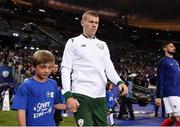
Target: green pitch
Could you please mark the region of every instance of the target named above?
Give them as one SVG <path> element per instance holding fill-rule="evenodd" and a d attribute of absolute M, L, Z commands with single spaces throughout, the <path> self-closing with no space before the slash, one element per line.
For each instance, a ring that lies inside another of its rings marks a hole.
<path fill-rule="evenodd" d="M 17 115 L 16 111 L 0 111 L 0 126 L 17 126 L 18 125 L 17 120 L 17 116 L 16 118 Z M 67 117 L 63 118 L 64 120 L 60 126 L 76 126 L 76 124 L 74 118 L 75 117 Z"/>

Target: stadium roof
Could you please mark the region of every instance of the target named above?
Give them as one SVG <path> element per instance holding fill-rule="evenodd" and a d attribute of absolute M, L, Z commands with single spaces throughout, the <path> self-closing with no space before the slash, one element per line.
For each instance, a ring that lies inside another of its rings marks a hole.
<path fill-rule="evenodd" d="M 119 22 L 121 22 L 125 15 L 128 19 L 128 24 L 134 26 L 149 28 L 165 30 L 176 30 L 180 31 L 180 1 L 178 0 L 2 0 L 2 2 L 1 3 L 9 1 L 11 1 L 15 4 L 21 5 L 29 7 L 49 7 L 61 10 L 72 12 L 81 13 L 89 9 L 98 11 L 102 16 L 108 19 L 115 18 L 119 20 Z"/>

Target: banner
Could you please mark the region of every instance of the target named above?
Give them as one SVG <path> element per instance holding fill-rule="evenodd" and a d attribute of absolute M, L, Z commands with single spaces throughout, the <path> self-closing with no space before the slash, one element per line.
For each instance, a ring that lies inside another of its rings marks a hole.
<path fill-rule="evenodd" d="M 7 83 L 13 82 L 13 78 L 12 73 L 13 68 L 8 66 L 0 66 L 0 82 L 2 83 L 9 82 Z"/>
<path fill-rule="evenodd" d="M 5 93 L 3 101 L 2 111 L 10 111 L 10 107 L 9 96 L 9 90 L 6 90 Z"/>

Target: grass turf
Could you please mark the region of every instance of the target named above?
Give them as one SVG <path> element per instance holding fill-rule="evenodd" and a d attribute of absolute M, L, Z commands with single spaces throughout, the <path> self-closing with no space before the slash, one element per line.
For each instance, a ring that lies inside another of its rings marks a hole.
<path fill-rule="evenodd" d="M 18 125 L 17 120 L 17 112 L 15 111 L 0 111 L 0 126 L 17 126 Z M 63 120 L 64 118 L 64 122 L 62 122 L 60 126 L 76 126 L 75 119 L 74 121 L 74 117 L 64 117 Z"/>

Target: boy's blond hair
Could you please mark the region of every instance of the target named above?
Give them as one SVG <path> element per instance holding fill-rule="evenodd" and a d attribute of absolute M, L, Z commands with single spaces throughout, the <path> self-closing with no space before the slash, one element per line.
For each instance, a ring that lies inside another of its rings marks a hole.
<path fill-rule="evenodd" d="M 97 12 L 93 11 L 88 11 L 84 12 L 84 14 L 82 16 L 82 20 L 86 20 L 87 15 L 94 16 L 95 17 L 99 17 L 99 14 Z"/>
<path fill-rule="evenodd" d="M 44 64 L 50 62 L 56 63 L 55 62 L 55 58 L 53 54 L 54 53 L 49 52 L 51 51 L 45 50 L 39 50 L 35 52 L 32 57 L 32 63 L 35 68 L 38 64 Z"/>

